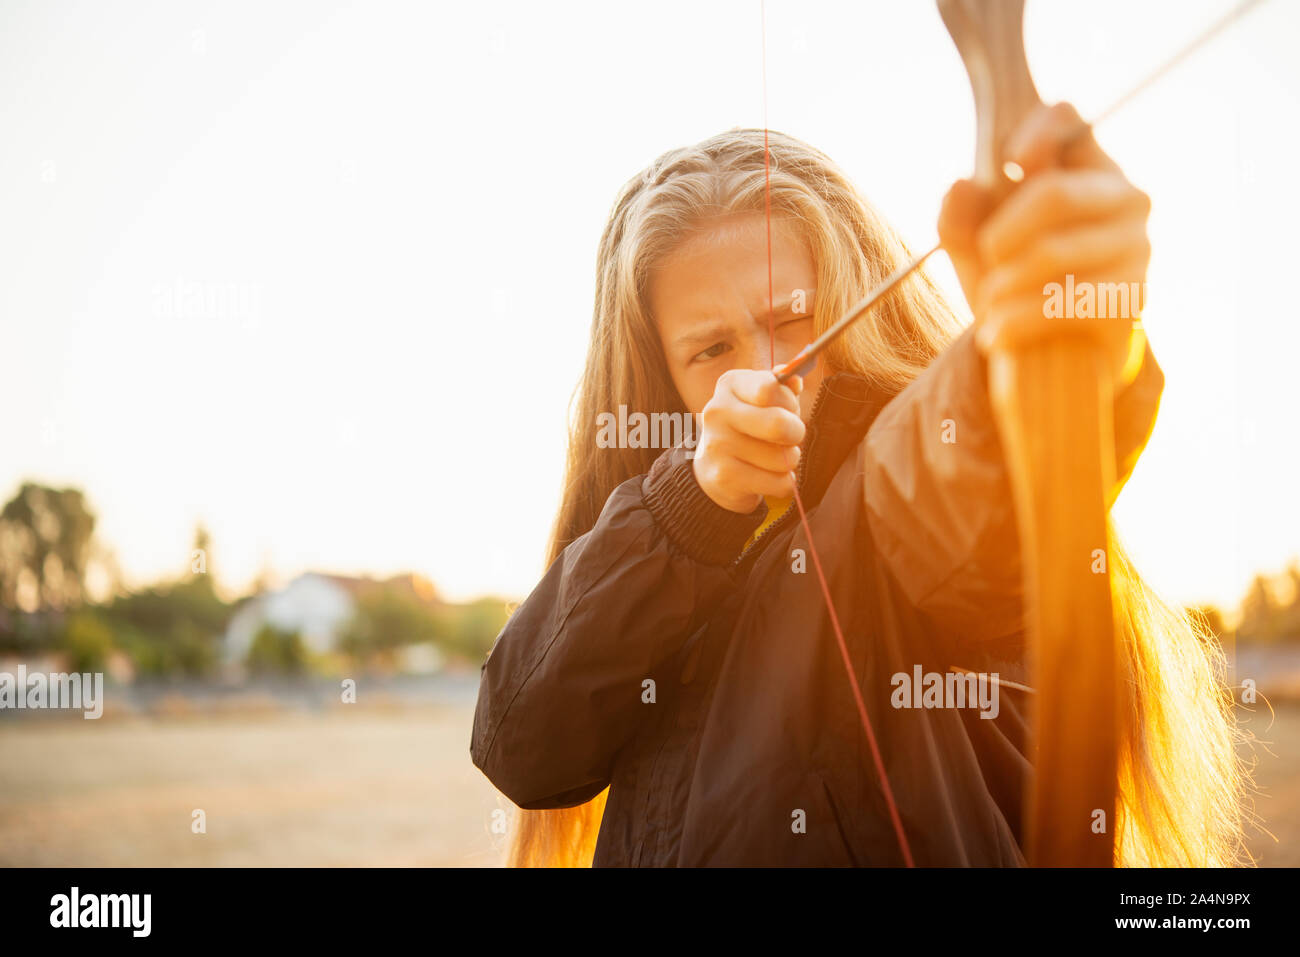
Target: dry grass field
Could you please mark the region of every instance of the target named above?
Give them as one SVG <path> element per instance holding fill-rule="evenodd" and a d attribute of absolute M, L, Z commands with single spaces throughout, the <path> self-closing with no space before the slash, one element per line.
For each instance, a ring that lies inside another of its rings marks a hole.
<path fill-rule="evenodd" d="M 0 864 L 50 866 L 491 866 L 500 861 L 489 825 L 500 798 L 469 758 L 472 705 L 382 712 L 289 713 L 251 718 L 213 717 L 42 722 L 39 726 L 0 725 Z M 191 833 L 193 810 L 206 813 L 206 834 Z"/>

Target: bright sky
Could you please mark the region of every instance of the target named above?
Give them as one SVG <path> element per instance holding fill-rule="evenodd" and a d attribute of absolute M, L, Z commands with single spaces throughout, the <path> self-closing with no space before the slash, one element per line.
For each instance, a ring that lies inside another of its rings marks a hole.
<path fill-rule="evenodd" d="M 307 569 L 380 574 L 416 569 L 453 597 L 527 594 L 542 572 L 546 536 L 559 498 L 567 401 L 581 371 L 590 319 L 596 242 L 618 187 L 661 152 L 734 126 L 764 125 L 759 2 L 619 4 L 256 3 L 3 3 L 0 21 L 0 449 L 0 495 L 7 499 L 24 478 L 84 488 L 131 584 L 185 571 L 194 522 L 208 523 L 220 580 L 238 590 L 266 565 L 283 577 Z M 1300 253 L 1298 3 L 1270 0 L 1100 129 L 1099 140 L 1154 201 L 1147 331 L 1168 379 L 1158 430 L 1115 510 L 1120 529 L 1147 578 L 1171 600 L 1235 603 L 1256 570 L 1277 571 L 1300 550 L 1298 308 L 1286 287 Z M 832 155 L 917 248 L 931 244 L 941 195 L 972 166 L 973 110 L 966 76 L 932 2 L 833 3 L 773 0 L 767 5 L 768 123 Z M 1029 3 L 1025 39 L 1040 93 L 1093 115 L 1230 6 L 1225 0 Z M 187 292 L 196 283 L 215 298 L 211 316 Z M 945 260 L 936 275 L 961 300 Z"/>

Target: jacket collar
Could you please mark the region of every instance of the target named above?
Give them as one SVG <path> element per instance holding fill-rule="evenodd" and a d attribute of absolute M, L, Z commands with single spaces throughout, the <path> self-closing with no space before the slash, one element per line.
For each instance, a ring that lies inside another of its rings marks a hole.
<path fill-rule="evenodd" d="M 802 447 L 800 494 L 807 506 L 812 507 L 818 503 L 847 456 L 862 440 L 875 418 L 892 397 L 872 381 L 855 373 L 843 371 L 824 377 L 815 398 Z"/>

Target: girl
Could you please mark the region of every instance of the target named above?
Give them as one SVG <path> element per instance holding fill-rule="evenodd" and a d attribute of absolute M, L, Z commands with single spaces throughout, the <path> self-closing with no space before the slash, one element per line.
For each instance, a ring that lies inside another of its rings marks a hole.
<path fill-rule="evenodd" d="M 815 369 L 780 386 L 771 373 L 910 256 L 899 238 L 826 156 L 789 136 L 739 129 L 666 154 L 622 189 L 600 243 L 592 336 L 569 442 L 567 475 L 545 577 L 504 627 L 484 666 L 470 749 L 474 762 L 521 810 L 512 828 L 512 865 L 899 865 L 905 842 L 920 865 L 1022 865 L 1021 800 L 1028 776 L 1026 651 L 1015 513 L 985 378 L 985 353 L 1001 339 L 1044 330 L 1043 287 L 1069 273 L 1098 283 L 1145 280 L 1148 201 L 1088 136 L 1058 150 L 1081 121 L 1063 105 L 1034 113 L 1009 145 L 1027 180 L 997 208 L 969 181 L 953 186 L 938 225 L 977 321 L 964 331 L 930 279 L 919 272 L 823 353 Z M 1214 640 L 1152 594 L 1117 546 L 1111 556 L 1127 679 L 1116 842 L 1117 864 L 1226 866 L 1239 860 L 1241 772 Z M 1152 429 L 1164 379 L 1142 335 L 1128 318 L 1094 324 L 1115 376 L 1115 458 L 1122 487 Z M 696 447 L 602 449 L 594 438 L 599 414 L 627 410 L 702 414 Z M 879 746 L 904 835 L 899 836 L 863 731 L 793 497 L 797 488 Z M 966 706 L 920 707 L 898 689 L 922 674 L 986 676 Z"/>

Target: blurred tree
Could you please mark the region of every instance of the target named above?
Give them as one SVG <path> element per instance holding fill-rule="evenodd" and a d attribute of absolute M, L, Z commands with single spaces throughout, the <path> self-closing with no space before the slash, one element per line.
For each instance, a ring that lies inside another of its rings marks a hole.
<path fill-rule="evenodd" d="M 215 592 L 210 576 L 198 575 L 181 581 L 157 585 L 132 594 L 121 595 L 102 610 L 117 639 L 118 645 L 129 654 L 139 673 L 155 675 L 181 673 L 196 677 L 212 673 L 219 661 L 219 644 L 232 610 Z"/>
<path fill-rule="evenodd" d="M 309 655 L 299 632 L 281 630 L 270 624 L 264 624 L 255 635 L 249 650 L 246 663 L 251 674 L 262 675 L 300 674 L 307 670 Z"/>
<path fill-rule="evenodd" d="M 354 614 L 339 638 L 339 649 L 362 663 L 386 655 L 400 647 L 422 642 L 437 642 L 441 636 L 441 622 L 435 610 L 416 596 L 396 588 L 386 587 L 364 593 L 358 597 Z"/>
<path fill-rule="evenodd" d="M 1275 640 L 1278 636 L 1278 627 L 1279 609 L 1274 597 L 1270 584 L 1266 576 L 1259 574 L 1254 578 L 1241 606 L 1241 620 L 1238 629 L 1238 637 L 1243 641 L 1266 643 Z"/>
<path fill-rule="evenodd" d="M 83 600 L 87 564 L 92 555 L 92 540 L 96 519 L 90 510 L 81 491 L 73 488 L 57 489 L 27 481 L 0 512 L 0 604 L 30 612 L 49 609 L 65 609 L 79 604 Z"/>
<path fill-rule="evenodd" d="M 211 548 L 211 535 L 203 524 L 196 524 L 191 554 L 190 569 L 190 575 L 213 576 Z"/>
<path fill-rule="evenodd" d="M 1293 560 L 1284 573 L 1282 591 L 1289 596 L 1289 600 L 1279 608 L 1277 619 L 1277 632 L 1284 640 L 1300 641 L 1300 560 Z"/>
<path fill-rule="evenodd" d="M 484 598 L 464 605 L 450 606 L 444 613 L 445 636 L 442 643 L 443 650 L 450 656 L 478 665 L 482 663 L 509 616 L 506 603 L 500 599 Z"/>
<path fill-rule="evenodd" d="M 69 656 L 69 670 L 76 672 L 102 672 L 114 647 L 113 637 L 109 626 L 98 612 L 92 609 L 83 609 L 68 617 L 62 638 L 62 646 Z"/>

